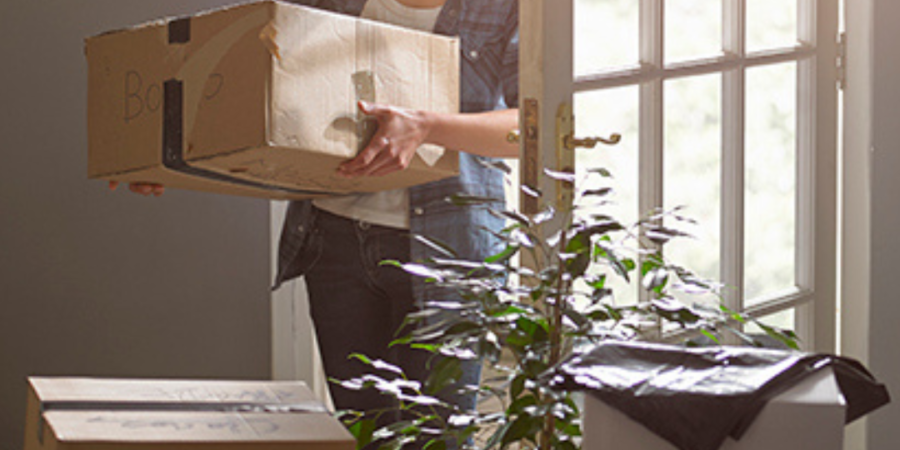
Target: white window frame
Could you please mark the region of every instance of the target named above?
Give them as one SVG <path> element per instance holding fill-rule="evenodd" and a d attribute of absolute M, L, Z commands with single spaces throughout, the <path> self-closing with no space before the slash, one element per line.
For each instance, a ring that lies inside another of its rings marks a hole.
<path fill-rule="evenodd" d="M 663 206 L 663 101 L 665 80 L 723 72 L 722 101 L 722 235 L 720 279 L 725 285 L 738 288 L 727 290 L 724 300 L 728 307 L 754 317 L 761 317 L 796 308 L 796 326 L 803 346 L 809 350 L 833 352 L 835 348 L 836 300 L 836 188 L 837 96 L 835 59 L 837 54 L 838 0 L 797 0 L 798 18 L 798 44 L 792 48 L 750 53 L 746 51 L 746 0 L 723 0 L 723 53 L 718 57 L 668 64 L 664 60 L 664 0 L 639 0 L 640 61 L 637 66 L 573 77 L 571 66 L 572 34 L 552 30 L 572 30 L 572 0 L 536 0 L 521 3 L 522 13 L 522 97 L 540 100 L 541 136 L 541 162 L 546 167 L 559 167 L 563 159 L 554 149 L 552 117 L 559 102 L 571 102 L 571 93 L 627 86 L 640 86 L 638 208 L 644 212 Z M 744 178 L 745 76 L 747 68 L 797 61 L 797 177 L 795 291 L 748 307 L 742 294 L 744 275 Z M 544 192 L 552 192 L 554 186 L 541 186 Z"/>

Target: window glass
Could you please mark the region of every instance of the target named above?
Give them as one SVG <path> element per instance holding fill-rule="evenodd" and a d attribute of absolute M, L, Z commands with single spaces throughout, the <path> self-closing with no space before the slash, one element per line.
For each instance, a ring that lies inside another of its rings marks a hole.
<path fill-rule="evenodd" d="M 747 306 L 757 304 L 777 293 L 793 290 L 795 286 L 795 240 L 797 190 L 796 125 L 796 63 L 788 63 L 749 69 L 747 73 L 747 92 L 745 168 L 745 299 Z"/>
<path fill-rule="evenodd" d="M 768 326 L 784 329 L 796 331 L 796 308 L 792 308 L 760 318 L 762 323 Z M 768 337 L 765 332 L 758 326 L 754 324 L 749 324 L 744 331 L 756 339 L 763 341 L 768 346 L 779 347 L 783 344 Z M 799 345 L 803 346 L 802 341 Z"/>
<path fill-rule="evenodd" d="M 599 72 L 605 69 L 638 64 L 639 17 L 637 0 L 574 0 L 574 55 L 574 70 L 576 77 Z"/>
<path fill-rule="evenodd" d="M 795 46 L 797 42 L 797 1 L 775 0 L 747 0 L 746 4 L 747 18 L 747 51 L 751 52 L 769 49 Z"/>
<path fill-rule="evenodd" d="M 722 2 L 718 0 L 665 0 L 665 59 L 667 64 L 679 61 L 711 57 L 721 54 L 722 48 L 721 42 L 722 32 Z"/>
<path fill-rule="evenodd" d="M 579 135 L 607 137 L 614 133 L 622 134 L 622 141 L 614 146 L 599 145 L 593 149 L 577 149 L 576 154 L 576 164 L 577 180 L 582 181 L 576 189 L 581 191 L 611 186 L 615 190 L 610 198 L 612 204 L 599 204 L 601 198 L 589 197 L 582 203 L 585 207 L 578 212 L 579 216 L 587 218 L 591 214 L 609 214 L 627 225 L 637 220 L 638 158 L 638 87 L 627 87 L 580 93 L 575 95 L 575 127 Z M 637 288 L 629 288 L 625 282 L 611 275 L 608 280 L 619 297 L 615 299 L 618 304 L 630 304 L 636 301 Z M 613 175 L 612 180 L 590 173 L 590 169 L 605 168 Z"/>
<path fill-rule="evenodd" d="M 688 268 L 705 279 L 719 280 L 720 235 L 721 171 L 721 74 L 671 80 L 665 83 L 664 176 L 664 208 L 668 210 L 677 207 L 685 207 L 681 214 L 697 221 L 696 225 L 677 223 L 671 224 L 692 234 L 694 239 L 675 239 L 664 247 L 665 257 L 672 262 Z M 699 302 L 717 304 L 719 299 L 715 297 L 678 296 L 689 303 Z"/>

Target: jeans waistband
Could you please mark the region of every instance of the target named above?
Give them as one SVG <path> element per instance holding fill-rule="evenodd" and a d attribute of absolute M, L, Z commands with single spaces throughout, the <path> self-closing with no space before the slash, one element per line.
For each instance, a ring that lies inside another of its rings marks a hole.
<path fill-rule="evenodd" d="M 313 205 L 312 207 L 315 212 L 316 222 L 320 225 L 331 223 L 340 226 L 340 224 L 352 226 L 359 229 L 368 230 L 389 232 L 402 233 L 408 233 L 408 230 L 404 229 L 386 226 L 342 216 L 338 215 L 317 207 Z"/>

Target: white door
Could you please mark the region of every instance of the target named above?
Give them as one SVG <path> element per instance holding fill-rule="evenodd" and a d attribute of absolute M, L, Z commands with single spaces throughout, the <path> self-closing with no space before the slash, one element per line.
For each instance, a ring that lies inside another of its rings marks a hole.
<path fill-rule="evenodd" d="M 579 173 L 596 166 L 608 167 L 615 175 L 618 194 L 617 218 L 636 219 L 642 212 L 681 205 L 701 224 L 693 231 L 698 239 L 666 248 L 667 256 L 727 285 L 725 303 L 731 308 L 798 332 L 803 348 L 820 351 L 835 351 L 836 136 L 838 0 L 522 0 L 520 6 L 523 137 L 528 134 L 529 121 L 537 124 L 538 148 L 524 151 L 521 171 L 524 182 L 533 181 L 538 165 L 562 169 L 572 164 L 569 154 L 556 152 L 556 114 L 562 103 L 573 104 L 577 136 L 623 134 L 618 147 L 576 151 L 574 165 Z M 540 186 L 544 192 L 554 192 L 552 183 Z"/>

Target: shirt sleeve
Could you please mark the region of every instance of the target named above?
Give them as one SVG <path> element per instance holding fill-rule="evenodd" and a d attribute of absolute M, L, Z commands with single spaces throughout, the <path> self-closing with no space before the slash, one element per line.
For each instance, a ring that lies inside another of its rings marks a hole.
<path fill-rule="evenodd" d="M 505 105 L 510 108 L 518 108 L 519 88 L 519 55 L 518 6 L 517 2 L 512 2 L 514 5 L 504 25 L 504 37 L 506 44 L 503 56 L 502 65 L 500 72 Z"/>

